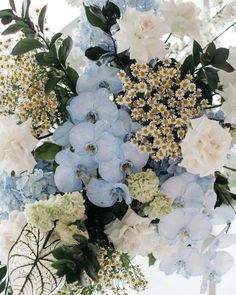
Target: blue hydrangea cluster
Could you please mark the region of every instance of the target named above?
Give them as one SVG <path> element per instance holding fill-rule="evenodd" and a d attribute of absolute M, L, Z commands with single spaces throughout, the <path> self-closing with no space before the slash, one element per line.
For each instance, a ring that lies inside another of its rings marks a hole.
<path fill-rule="evenodd" d="M 125 177 L 131 173 L 140 172 L 146 164 L 148 160 L 148 154 L 139 152 L 138 147 L 132 144 L 128 141 L 133 133 L 140 129 L 140 125 L 132 123 L 128 112 L 124 109 L 118 109 L 116 105 L 111 99 L 112 98 L 111 89 L 115 92 L 119 92 L 119 84 L 117 76 L 113 74 L 115 69 L 104 67 L 100 67 L 100 75 L 91 75 L 89 80 L 89 75 L 87 72 L 78 79 L 78 96 L 71 99 L 67 108 L 69 115 L 69 120 L 56 130 L 53 137 L 54 143 L 66 147 L 56 155 L 56 161 L 59 165 L 55 172 L 55 182 L 59 191 L 64 192 L 80 191 L 83 187 L 83 185 L 87 186 L 87 196 L 90 201 L 96 205 L 103 207 L 107 207 L 111 206 L 118 200 L 124 199 L 127 204 L 131 203 L 131 199 L 127 187 L 124 183 Z M 105 85 L 107 88 L 100 88 Z"/>
<path fill-rule="evenodd" d="M 51 194 L 56 194 L 56 187 L 54 183 L 53 174 L 52 172 L 44 172 L 41 170 L 36 170 L 30 174 L 26 172 L 18 176 L 10 176 L 3 170 L 0 174 L 0 202 L 1 212 L 0 219 L 6 218 L 11 211 L 24 209 L 25 204 L 32 203 L 36 201 L 45 199 Z"/>

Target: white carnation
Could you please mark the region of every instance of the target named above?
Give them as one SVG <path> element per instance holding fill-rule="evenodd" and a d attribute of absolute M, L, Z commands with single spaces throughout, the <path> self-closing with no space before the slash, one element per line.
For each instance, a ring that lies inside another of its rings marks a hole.
<path fill-rule="evenodd" d="M 223 90 L 225 91 L 221 94 L 225 100 L 225 101 L 222 106 L 222 108 L 221 108 L 225 115 L 225 123 L 236 124 L 236 102 L 235 98 L 236 88 L 236 80 L 234 85 L 230 83 L 228 87 Z"/>
<path fill-rule="evenodd" d="M 198 174 L 202 177 L 209 175 L 214 174 L 215 171 L 221 170 L 223 166 L 227 163 L 227 154 L 228 154 L 232 139 L 228 129 L 222 128 L 217 121 L 210 120 L 205 116 L 195 119 L 191 120 L 192 128 L 189 129 L 181 145 L 183 160 L 179 165 L 187 169 L 187 171 L 194 174 Z"/>
<path fill-rule="evenodd" d="M 152 248 L 156 243 L 157 238 L 157 234 L 156 227 L 150 224 L 150 219 L 141 217 L 135 213 L 130 207 L 129 209 L 121 221 L 117 219 L 106 226 L 105 232 L 110 240 L 113 244 L 116 250 L 126 253 L 132 256 L 136 255 L 140 255 L 145 256 L 152 252 Z"/>
<path fill-rule="evenodd" d="M 17 174 L 27 171 L 32 172 L 36 162 L 31 152 L 37 145 L 38 141 L 32 134 L 30 128 L 31 124 L 30 120 L 18 125 L 16 120 L 14 117 L 1 115 L 0 118 L 0 170 L 3 170 L 9 173 L 13 171 Z"/>
<path fill-rule="evenodd" d="M 114 36 L 117 42 L 118 48 L 119 53 L 129 49 L 131 59 L 135 59 L 139 62 L 148 62 L 154 58 L 163 58 L 166 53 L 166 48 L 164 43 L 160 39 L 163 35 L 169 32 L 169 27 L 163 22 L 159 16 L 158 16 L 152 11 L 141 12 L 135 9 L 136 8 L 127 7 L 126 11 L 122 18 L 117 21 L 119 25 L 120 29 Z"/>
<path fill-rule="evenodd" d="M 166 22 L 170 25 L 172 34 L 177 37 L 184 38 L 182 37 L 187 36 L 195 38 L 199 36 L 200 28 L 200 22 L 199 15 L 201 11 L 194 3 L 189 1 L 188 2 L 169 0 L 171 1 L 166 1 L 162 3 L 161 7 L 161 11 L 165 18 Z"/>
<path fill-rule="evenodd" d="M 25 216 L 23 212 L 15 211 L 14 211 L 9 214 L 9 219 L 7 220 L 2 220 L 0 224 L 0 260 L 2 264 L 6 264 L 7 262 L 9 252 L 11 248 L 17 240 L 27 222 Z"/>

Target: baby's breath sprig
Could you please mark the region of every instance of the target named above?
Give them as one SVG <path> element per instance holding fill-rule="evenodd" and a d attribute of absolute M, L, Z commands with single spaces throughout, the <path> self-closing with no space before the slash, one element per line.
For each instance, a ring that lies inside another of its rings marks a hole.
<path fill-rule="evenodd" d="M 152 67 L 146 64 L 131 64 L 131 75 L 129 76 L 122 70 L 118 74 L 123 83 L 123 87 L 124 95 L 117 96 L 116 101 L 119 105 L 124 105 L 130 109 L 133 121 L 141 123 L 143 127 L 135 135 L 131 140 L 132 143 L 138 145 L 141 152 L 148 152 L 154 160 L 159 161 L 166 157 L 174 159 L 180 155 L 180 143 L 185 136 L 188 127 L 191 119 L 195 117 L 200 113 L 202 108 L 208 104 L 206 100 L 202 98 L 202 94 L 201 90 L 197 88 L 194 82 L 193 76 L 189 74 L 183 76 L 181 70 L 181 64 L 172 59 L 168 58 L 162 61 L 158 61 L 156 65 Z"/>

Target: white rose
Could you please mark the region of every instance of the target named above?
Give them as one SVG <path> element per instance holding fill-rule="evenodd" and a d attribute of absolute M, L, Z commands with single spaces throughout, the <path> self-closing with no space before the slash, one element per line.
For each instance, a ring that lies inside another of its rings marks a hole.
<path fill-rule="evenodd" d="M 0 224 L 0 260 L 3 264 L 7 263 L 8 255 L 11 248 L 17 240 L 26 224 L 27 223 L 26 218 L 23 212 L 15 211 L 14 211 L 9 214 L 9 219 L 7 220 L 2 220 Z"/>
<path fill-rule="evenodd" d="M 166 22 L 170 25 L 172 34 L 177 37 L 184 38 L 182 37 L 187 36 L 195 38 L 199 36 L 200 28 L 200 22 L 199 15 L 201 11 L 193 2 L 189 2 L 177 1 L 170 0 L 170 1 L 162 3 L 161 7 L 161 11 L 165 18 Z"/>
<path fill-rule="evenodd" d="M 26 171 L 32 172 L 36 162 L 31 152 L 37 145 L 38 141 L 32 134 L 30 130 L 31 122 L 29 120 L 19 125 L 14 117 L 1 115 L 0 118 L 0 170 L 3 170 L 9 173 L 13 171 L 17 174 Z"/>
<path fill-rule="evenodd" d="M 131 256 L 140 255 L 145 256 L 150 253 L 151 253 L 153 248 L 156 243 L 157 239 L 157 234 L 156 227 L 150 224 L 150 219 L 141 217 L 135 213 L 130 207 L 129 209 L 121 221 L 117 219 L 106 226 L 105 232 L 110 240 L 113 244 L 116 250 L 126 253 L 130 254 Z"/>
<path fill-rule="evenodd" d="M 144 63 L 148 62 L 154 58 L 163 58 L 166 53 L 166 47 L 164 43 L 159 39 L 166 33 L 170 32 L 169 27 L 162 21 L 160 17 L 156 15 L 154 11 L 149 11 L 141 12 L 135 9 L 136 8 L 127 7 L 126 11 L 122 18 L 117 21 L 119 25 L 120 29 L 114 36 L 117 42 L 118 48 L 119 53 L 129 49 L 131 59 L 135 59 L 139 62 Z"/>
<path fill-rule="evenodd" d="M 222 108 L 221 108 L 225 115 L 225 123 L 236 124 L 236 102 L 235 98 L 236 88 L 236 83 L 234 84 L 229 83 L 228 87 L 224 89 L 224 90 L 221 94 L 225 100 L 225 101 L 222 106 Z"/>
<path fill-rule="evenodd" d="M 222 128 L 217 121 L 209 120 L 205 115 L 199 118 L 191 120 L 192 128 L 189 129 L 181 145 L 183 159 L 180 165 L 181 166 L 187 169 L 187 171 L 194 174 L 198 174 L 202 177 L 212 174 L 216 171 L 221 170 L 223 166 L 227 163 L 227 154 L 228 154 L 232 139 L 228 129 Z"/>

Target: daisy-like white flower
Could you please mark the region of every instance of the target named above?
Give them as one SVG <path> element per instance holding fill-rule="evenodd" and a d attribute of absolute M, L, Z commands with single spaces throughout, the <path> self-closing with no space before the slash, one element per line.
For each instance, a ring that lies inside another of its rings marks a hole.
<path fill-rule="evenodd" d="M 154 58 L 162 58 L 165 56 L 166 50 L 165 44 L 161 41 L 161 37 L 170 31 L 168 26 L 163 22 L 161 18 L 152 11 L 141 12 L 133 8 L 128 7 L 125 13 L 122 18 L 117 21 L 119 25 L 120 29 L 114 36 L 117 42 L 118 48 L 118 52 L 122 52 L 129 49 L 131 59 L 136 59 L 137 61 L 145 63 L 149 61 Z"/>

